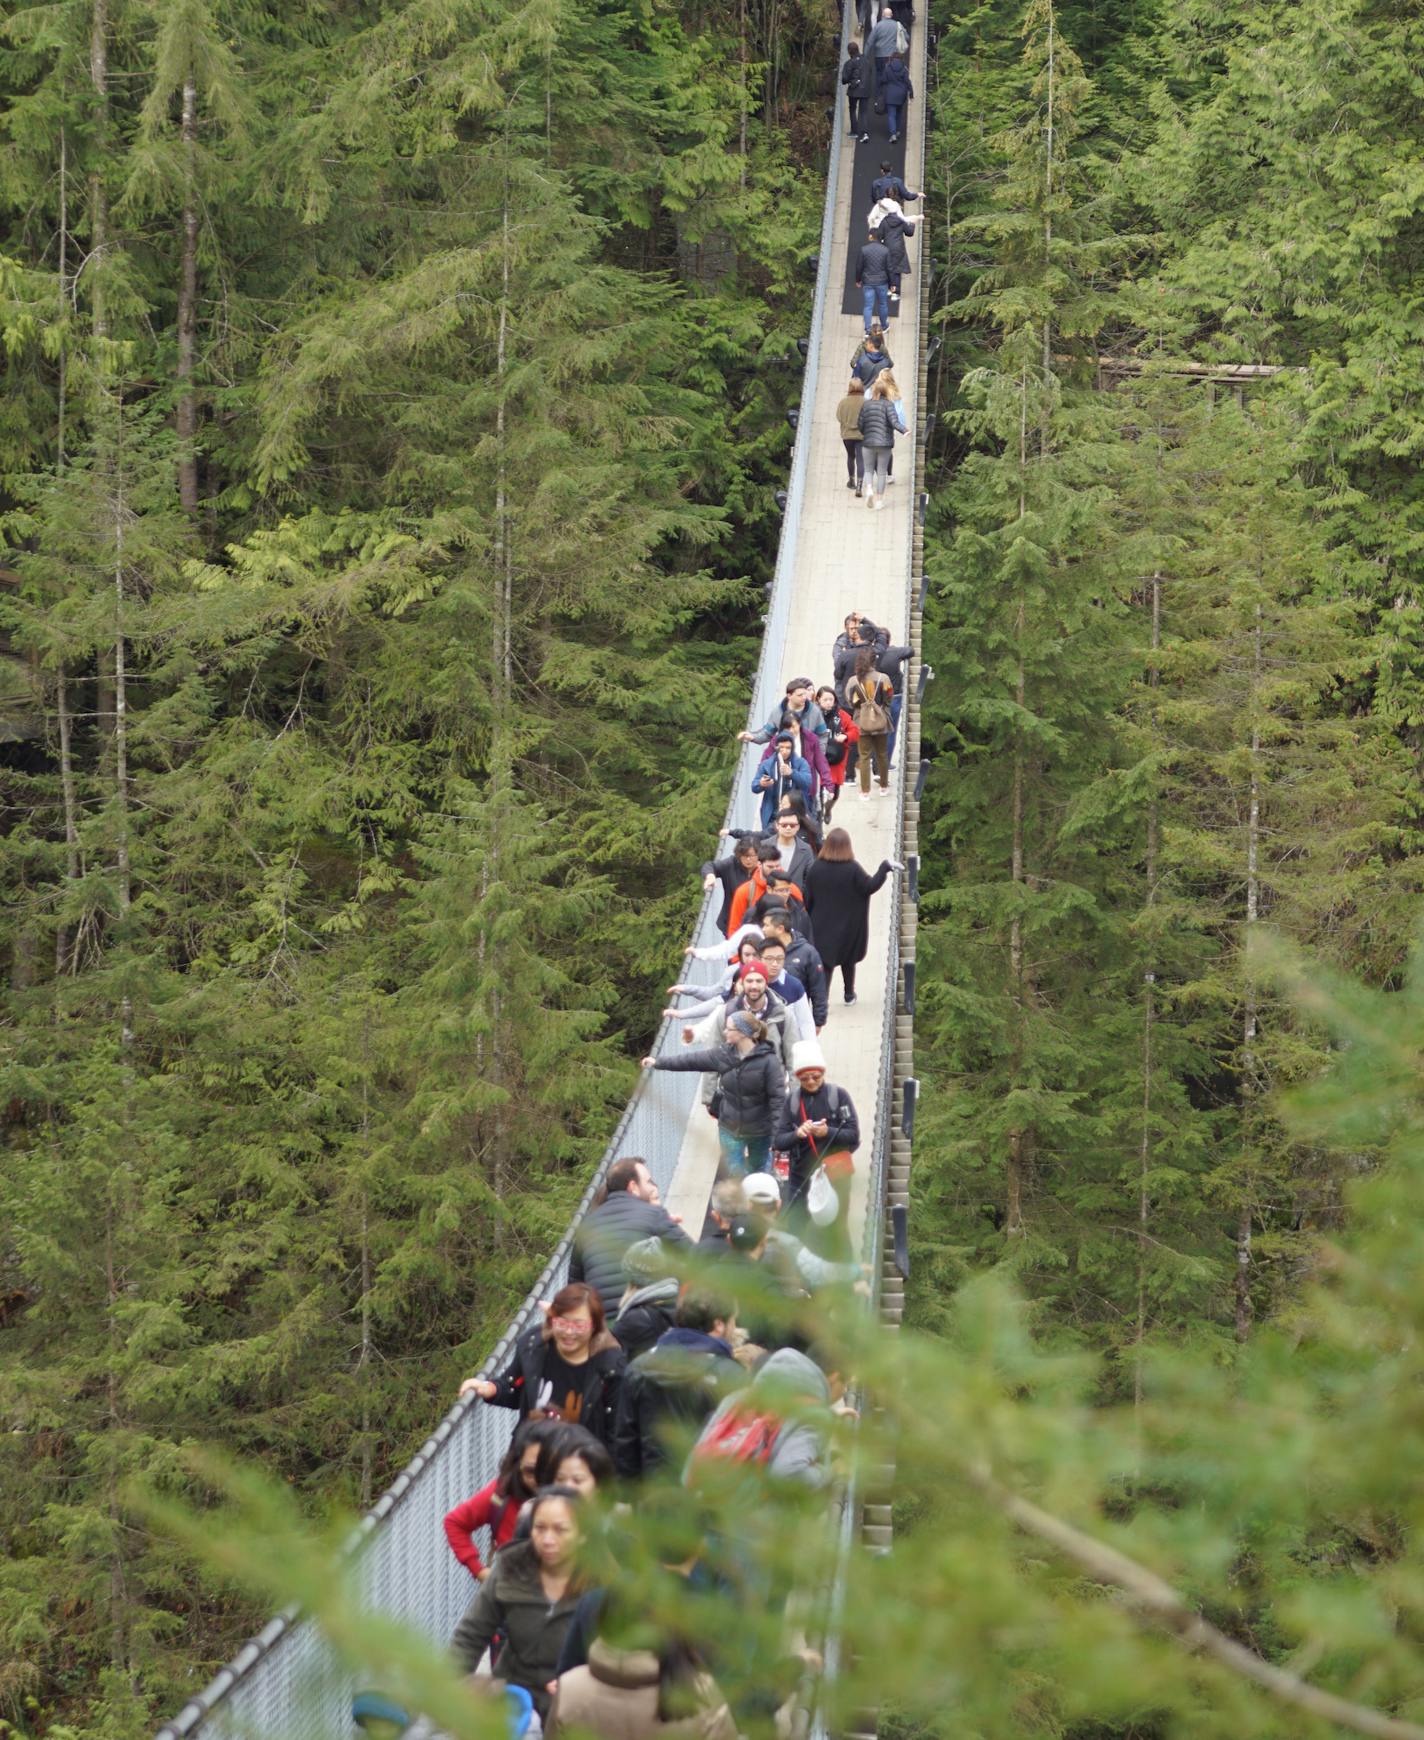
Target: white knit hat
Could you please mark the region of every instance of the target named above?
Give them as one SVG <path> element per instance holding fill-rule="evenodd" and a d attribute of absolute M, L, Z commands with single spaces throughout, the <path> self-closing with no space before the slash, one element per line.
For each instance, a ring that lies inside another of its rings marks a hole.
<path fill-rule="evenodd" d="M 825 1070 L 826 1065 L 823 1053 L 818 1041 L 805 1039 L 794 1042 L 792 1047 L 791 1070 L 793 1074 L 809 1069 L 818 1069 Z"/>

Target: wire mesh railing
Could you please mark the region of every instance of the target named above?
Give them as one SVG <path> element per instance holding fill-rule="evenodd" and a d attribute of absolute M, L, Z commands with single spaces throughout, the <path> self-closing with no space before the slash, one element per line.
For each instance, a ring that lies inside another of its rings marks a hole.
<path fill-rule="evenodd" d="M 347 1568 L 360 1601 L 433 1637 L 449 1637 L 471 1598 L 469 1572 L 440 1547 L 445 1512 L 494 1477 L 510 1436 L 509 1415 L 468 1398 L 454 1405 L 406 1468 L 353 1532 Z M 252 1740 L 336 1740 L 350 1735 L 354 1679 L 339 1663 L 314 1622 L 293 1610 L 276 1617 L 158 1732 L 157 1740 Z M 781 698 L 785 648 L 817 390 L 816 360 L 829 299 L 838 286 L 832 260 L 834 205 L 842 149 L 841 130 L 833 125 L 816 286 L 781 538 L 748 718 L 753 729 L 765 721 Z M 664 1193 L 671 1183 L 700 1080 L 693 1074 L 644 1071 L 566 1233 L 482 1368 L 494 1372 L 506 1364 L 514 1344 L 567 1274 L 573 1234 L 612 1161 L 626 1154 L 643 1157 Z M 760 746 L 745 745 L 738 759 L 723 828 L 756 827 L 761 807 L 750 786 Z M 700 947 L 718 940 L 719 890 L 704 900 L 691 941 Z M 657 1054 L 677 1045 L 678 1022 L 664 1021 L 651 1050 Z M 691 980 L 710 982 L 718 975 L 716 964 L 689 963 Z"/>

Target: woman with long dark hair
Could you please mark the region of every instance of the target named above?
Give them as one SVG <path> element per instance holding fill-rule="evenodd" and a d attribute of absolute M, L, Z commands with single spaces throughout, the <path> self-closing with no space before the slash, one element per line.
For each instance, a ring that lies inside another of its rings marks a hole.
<path fill-rule="evenodd" d="M 828 988 L 835 969 L 840 967 L 846 1004 L 856 1002 L 855 971 L 868 948 L 868 913 L 870 900 L 882 887 L 890 871 L 904 868 L 897 861 L 883 860 L 873 877 L 856 861 L 850 837 L 844 828 L 829 829 L 820 855 L 807 876 L 806 904 L 811 916 L 815 944 L 824 966 Z"/>
<path fill-rule="evenodd" d="M 514 1538 L 522 1506 L 544 1481 L 539 1478 L 540 1455 L 557 1436 L 570 1430 L 560 1421 L 550 1419 L 530 1420 L 518 1424 L 495 1478 L 469 1498 L 450 1510 L 444 1518 L 444 1529 L 450 1548 L 476 1579 L 482 1582 L 489 1574 L 474 1539 L 474 1530 L 487 1527 L 491 1533 L 492 1555 Z"/>

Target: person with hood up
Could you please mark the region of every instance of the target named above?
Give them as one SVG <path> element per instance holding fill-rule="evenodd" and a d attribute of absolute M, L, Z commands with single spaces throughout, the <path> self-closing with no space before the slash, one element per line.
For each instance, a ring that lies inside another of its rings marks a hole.
<path fill-rule="evenodd" d="M 717 923 L 725 935 L 729 929 L 728 920 L 732 902 L 737 889 L 754 875 L 756 867 L 755 838 L 739 840 L 727 857 L 705 862 L 702 867 L 703 887 L 705 892 L 710 892 L 720 884 L 722 891 L 722 904 Z"/>
<path fill-rule="evenodd" d="M 846 394 L 838 404 L 836 414 L 846 457 L 847 471 L 846 487 L 853 490 L 858 498 L 863 493 L 864 467 L 858 418 L 865 389 L 864 382 L 857 376 L 852 376 Z"/>
<path fill-rule="evenodd" d="M 464 1380 L 458 1394 L 474 1394 L 490 1404 L 517 1410 L 521 1419 L 551 1417 L 582 1425 L 605 1445 L 611 1440 L 619 1386 L 626 1363 L 624 1352 L 607 1328 L 599 1295 L 586 1284 L 575 1282 L 562 1287 L 545 1308 L 545 1317 L 520 1336 L 508 1367 L 495 1379 L 481 1376 Z"/>
<path fill-rule="evenodd" d="M 760 796 L 763 828 L 769 829 L 784 796 L 793 791 L 799 791 L 804 798 L 809 797 L 812 787 L 811 771 L 805 759 L 794 754 L 794 740 L 791 731 L 779 731 L 775 739 L 773 754 L 759 764 L 751 782 L 752 793 Z"/>
<path fill-rule="evenodd" d="M 633 1245 L 625 1255 L 624 1268 L 629 1284 L 609 1328 L 630 1362 L 649 1349 L 673 1323 L 681 1286 L 668 1252 L 660 1238 L 650 1238 Z"/>
<path fill-rule="evenodd" d="M 888 296 L 889 270 L 889 254 L 884 244 L 877 240 L 873 232 L 868 231 L 857 258 L 854 275 L 855 287 L 862 291 L 864 331 L 870 337 L 874 317 L 882 328 L 888 327 L 890 317 Z"/>
<path fill-rule="evenodd" d="M 570 1281 L 586 1282 L 602 1299 L 605 1311 L 620 1299 L 626 1283 L 623 1264 L 626 1252 L 638 1241 L 655 1236 L 672 1245 L 689 1242 L 686 1232 L 661 1204 L 659 1190 L 644 1159 L 624 1156 L 609 1166 L 601 1195 L 581 1220 L 576 1231 L 569 1269 Z"/>
<path fill-rule="evenodd" d="M 895 53 L 877 72 L 878 96 L 884 103 L 889 131 L 888 138 L 892 144 L 898 140 L 905 108 L 915 94 L 906 63 L 901 53 Z"/>
<path fill-rule="evenodd" d="M 743 1008 L 729 1013 L 723 1025 L 723 1043 L 659 1057 L 647 1056 L 642 1061 L 642 1068 L 716 1074 L 717 1084 L 711 1104 L 719 1125 L 719 1142 L 725 1169 L 733 1176 L 771 1168 L 770 1134 L 784 1090 L 785 1074 L 782 1060 L 767 1039 L 767 1025 Z M 760 981 L 765 996 L 765 974 Z"/>
<path fill-rule="evenodd" d="M 513 1542 L 497 1555 L 489 1575 L 455 1630 L 451 1645 L 458 1665 L 468 1674 L 475 1673 L 497 1633 L 505 1640 L 492 1670 L 494 1678 L 526 1690 L 542 1718 L 550 1706 L 549 1682 L 553 1679 L 566 1634 L 583 1590 L 578 1576 L 576 1558 L 580 1542 L 579 1497 L 571 1488 L 554 1487 L 541 1490 L 531 1502 L 529 1539 Z"/>
<path fill-rule="evenodd" d="M 870 83 L 870 59 L 862 55 L 859 44 L 851 40 L 847 46 L 847 57 L 840 71 L 840 83 L 846 89 L 849 136 L 857 137 L 860 143 L 868 141 L 870 135 L 866 129 L 866 117 Z"/>
<path fill-rule="evenodd" d="M 865 957 L 868 945 L 868 912 L 870 899 L 879 891 L 890 871 L 904 869 L 900 862 L 885 859 L 872 877 L 856 862 L 850 837 L 844 828 L 832 828 L 809 879 L 808 904 L 812 915 L 814 940 L 825 967 L 828 983 L 837 967 L 841 968 L 845 1003 L 856 1002 L 855 977 L 857 964 Z"/>
<path fill-rule="evenodd" d="M 700 1288 L 692 1288 L 678 1302 L 675 1324 L 631 1365 L 621 1399 L 612 1452 L 619 1475 L 626 1479 L 640 1479 L 666 1464 L 671 1441 L 681 1432 L 686 1440 L 694 1438 L 720 1400 L 747 1381 L 745 1372 L 733 1357 L 735 1302 Z"/>
<path fill-rule="evenodd" d="M 845 1261 L 851 1254 L 849 1215 L 853 1168 L 850 1157 L 862 1139 L 855 1105 L 846 1090 L 828 1082 L 824 1055 L 817 1041 L 801 1041 L 793 1048 L 791 1084 L 774 1137 L 775 1148 L 789 1156 L 787 1217 L 798 1227 L 806 1227 L 811 1243 Z M 827 1227 L 810 1226 L 806 1203 L 807 1191 L 813 1174 L 822 1165 L 840 1203 L 836 1219 Z"/>
<path fill-rule="evenodd" d="M 728 1396 L 708 1419 L 684 1466 L 684 1483 L 693 1487 L 710 1468 L 735 1464 L 760 1467 L 772 1480 L 796 1481 L 815 1490 L 824 1487 L 831 1477 L 830 1447 L 833 1413 L 845 1393 L 840 1374 L 827 1375 L 808 1354 L 785 1347 L 770 1354 L 747 1387 Z"/>

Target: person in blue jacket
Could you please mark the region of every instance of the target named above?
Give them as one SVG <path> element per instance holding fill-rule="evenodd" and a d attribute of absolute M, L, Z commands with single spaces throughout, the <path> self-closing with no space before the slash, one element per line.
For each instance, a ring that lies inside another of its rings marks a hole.
<path fill-rule="evenodd" d="M 752 791 L 761 797 L 763 828 L 770 829 L 784 797 L 797 790 L 805 800 L 811 794 L 812 778 L 809 764 L 794 752 L 794 736 L 789 731 L 777 733 L 771 753 L 758 765 L 752 781 Z"/>
<path fill-rule="evenodd" d="M 890 143 L 896 142 L 899 137 L 903 111 L 914 93 L 907 66 L 902 55 L 891 55 L 885 66 L 878 87 L 879 96 L 884 102 Z"/>

